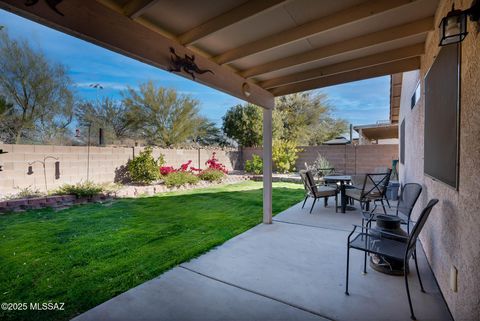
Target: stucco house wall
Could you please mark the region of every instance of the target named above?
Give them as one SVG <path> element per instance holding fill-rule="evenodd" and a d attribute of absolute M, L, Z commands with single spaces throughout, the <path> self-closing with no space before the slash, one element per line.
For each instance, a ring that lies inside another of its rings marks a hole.
<path fill-rule="evenodd" d="M 415 218 L 430 198 L 438 198 L 440 202 L 433 211 L 421 236 L 421 242 L 439 285 L 455 320 L 460 321 L 480 320 L 480 174 L 480 142 L 478 138 L 480 134 L 480 45 L 479 24 L 468 21 L 468 35 L 462 43 L 461 65 L 460 136 L 460 163 L 458 191 L 440 182 L 434 180 L 424 175 L 424 78 L 440 49 L 438 45 L 438 28 L 429 34 L 426 43 L 426 52 L 422 59 L 421 70 L 403 74 L 400 121 L 405 120 L 405 164 L 400 166 L 400 178 L 402 182 L 420 182 L 424 189 L 414 214 Z M 452 0 L 440 1 L 436 15 L 435 26 L 439 25 L 441 19 L 451 10 Z M 422 87 L 422 95 L 414 108 L 410 109 L 410 100 L 419 80 Z M 454 292 L 450 287 L 449 278 L 453 265 L 458 271 L 458 291 Z M 464 9 L 471 7 L 471 0 L 455 1 L 455 8 Z"/>

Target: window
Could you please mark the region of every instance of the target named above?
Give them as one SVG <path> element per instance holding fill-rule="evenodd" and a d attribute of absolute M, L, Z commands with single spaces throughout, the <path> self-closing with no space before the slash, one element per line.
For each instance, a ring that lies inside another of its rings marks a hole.
<path fill-rule="evenodd" d="M 458 187 L 458 176 L 459 118 L 460 100 L 459 96 L 460 90 L 460 47 L 456 44 L 453 44 L 442 47 L 434 63 L 425 78 L 425 116 L 424 149 L 424 173 L 429 176 L 450 186 L 456 188 Z"/>
<path fill-rule="evenodd" d="M 417 85 L 417 86 L 411 98 L 411 109 L 413 109 L 416 105 L 420 98 L 421 94 L 421 85 L 419 81 Z"/>

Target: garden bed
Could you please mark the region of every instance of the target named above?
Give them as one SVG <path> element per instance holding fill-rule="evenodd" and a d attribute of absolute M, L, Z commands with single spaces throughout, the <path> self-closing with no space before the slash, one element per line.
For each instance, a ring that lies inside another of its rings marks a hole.
<path fill-rule="evenodd" d="M 220 182 L 215 182 L 201 181 L 195 185 L 191 184 L 184 185 L 179 187 L 174 187 L 168 188 L 165 184 L 161 183 L 148 185 L 124 185 L 115 193 L 115 197 L 132 197 L 154 195 L 159 193 L 188 190 L 195 189 L 218 186 L 227 184 L 231 184 L 241 182 L 249 179 L 249 176 L 239 175 L 226 175 L 224 179 Z"/>
<path fill-rule="evenodd" d="M 65 209 L 74 205 L 96 202 L 104 202 L 112 199 L 111 194 L 101 194 L 91 197 L 78 197 L 74 195 L 55 195 L 32 198 L 20 199 L 15 199 L 0 201 L 0 213 L 13 212 L 21 212 L 34 209 L 51 208 L 57 210 Z"/>

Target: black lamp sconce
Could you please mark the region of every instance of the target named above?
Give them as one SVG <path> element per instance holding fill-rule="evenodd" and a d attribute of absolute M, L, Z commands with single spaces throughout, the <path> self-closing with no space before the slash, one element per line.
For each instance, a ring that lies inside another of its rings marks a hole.
<path fill-rule="evenodd" d="M 2 149 L 0 149 L 0 154 L 4 154 L 9 153 L 7 152 Z M 3 171 L 3 168 L 1 164 L 0 167 L 0 171 Z"/>
<path fill-rule="evenodd" d="M 55 179 L 59 179 L 60 177 L 60 163 L 56 157 L 51 156 L 47 156 L 43 158 L 43 162 L 42 160 L 36 160 L 27 164 L 30 166 L 28 166 L 27 175 L 31 175 L 34 174 L 33 167 L 34 163 L 38 163 L 42 164 L 43 168 L 44 177 L 45 191 L 48 191 L 47 183 L 46 168 L 46 160 L 48 159 L 52 159 L 56 160 L 55 165 Z"/>
<path fill-rule="evenodd" d="M 438 45 L 443 46 L 462 42 L 464 40 L 468 33 L 466 29 L 467 27 L 467 16 L 469 16 L 470 20 L 474 22 L 479 22 L 480 18 L 480 0 L 475 0 L 472 4 L 470 8 L 465 10 L 456 10 L 452 4 L 452 9 L 441 21 L 439 26 L 439 30 L 440 34 L 439 37 L 440 41 Z"/>

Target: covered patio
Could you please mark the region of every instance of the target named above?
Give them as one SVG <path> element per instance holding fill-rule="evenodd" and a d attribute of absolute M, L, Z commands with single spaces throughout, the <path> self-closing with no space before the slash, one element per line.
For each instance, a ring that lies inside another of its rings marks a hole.
<path fill-rule="evenodd" d="M 453 189 L 425 175 L 423 169 L 424 97 L 419 98 L 418 107 L 410 106 L 416 83 L 424 85 L 424 78 L 438 53 L 438 24 L 450 9 L 453 1 L 421 0 L 359 0 L 337 1 L 279 0 L 180 1 L 176 0 L 108 0 L 28 1 L 0 0 L 0 7 L 117 52 L 191 79 L 263 107 L 263 224 L 232 239 L 220 247 L 192 261 L 184 263 L 168 272 L 121 295 L 79 316 L 75 320 L 404 320 L 409 317 L 403 279 L 384 275 L 370 269 L 362 276 L 363 253 L 352 251 L 350 297 L 344 294 L 346 239 L 352 224 L 360 222 L 359 211 L 336 215 L 332 208 L 317 208 L 312 216 L 298 205 L 272 218 L 272 110 L 275 106 L 275 97 L 369 78 L 413 71 L 418 74 L 407 74 L 400 94 L 400 116 L 395 113 L 395 120 L 409 119 L 407 155 L 400 169 L 402 182 L 417 182 L 425 186 L 414 216 L 432 198 L 440 198 L 440 204 L 434 211 L 421 238 L 423 249 L 418 257 L 427 294 L 420 293 L 414 268 L 409 276 L 416 313 L 420 320 L 453 320 L 448 308 L 457 320 L 474 320 L 480 311 L 478 249 L 479 240 L 478 195 L 471 192 L 479 190 L 478 170 L 478 133 L 479 75 L 478 34 L 471 32 L 465 41 L 462 64 L 467 66 L 462 85 L 462 131 L 458 159 L 463 165 L 456 168 L 460 184 Z M 459 8 L 468 9 L 470 1 L 460 1 Z M 449 283 L 452 276 L 456 287 Z"/>
<path fill-rule="evenodd" d="M 405 320 L 409 318 L 407 301 L 402 277 L 385 275 L 368 268 L 368 274 L 362 274 L 363 264 L 363 252 L 352 251 L 350 274 L 350 297 L 344 294 L 345 281 L 346 239 L 352 228 L 352 223 L 361 221 L 359 211 L 350 211 L 346 214 L 335 213 L 331 202 L 327 209 L 318 203 L 312 214 L 308 214 L 309 205 L 302 209 L 300 203 L 274 217 L 271 225 L 260 225 L 230 240 L 221 246 L 189 262 L 184 263 L 159 277 L 130 290 L 73 319 L 77 321 L 112 320 L 327 320 L 345 321 L 350 320 Z M 419 320 L 448 321 L 452 319 L 422 250 L 419 256 L 419 262 L 426 293 L 421 293 L 412 261 L 410 277 L 415 312 Z"/>
<path fill-rule="evenodd" d="M 186 77 L 263 107 L 263 147 L 264 173 L 272 173 L 272 111 L 275 97 L 358 80 L 404 72 L 420 68 L 420 57 L 424 52 L 427 33 L 434 29 L 434 15 L 438 4 L 438 0 L 397 0 L 393 1 L 361 0 L 338 1 L 278 0 L 181 1 L 135 0 L 82 0 L 59 1 L 53 6 L 41 1 L 29 5 L 17 0 L 0 1 L 2 8 L 139 60 Z M 272 175 L 264 175 L 264 223 L 272 223 L 271 203 Z"/>

